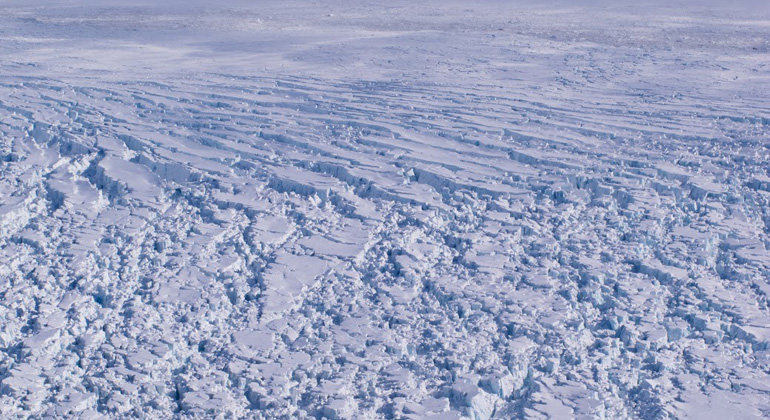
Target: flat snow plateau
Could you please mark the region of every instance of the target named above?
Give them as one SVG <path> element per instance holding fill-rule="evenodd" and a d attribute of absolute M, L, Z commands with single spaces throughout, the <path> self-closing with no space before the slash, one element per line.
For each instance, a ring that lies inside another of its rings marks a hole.
<path fill-rule="evenodd" d="M 630 1 L 603 4 L 429 1 L 277 1 L 173 2 L 0 0 L 0 418 L 5 419 L 601 419 L 749 419 L 770 417 L 770 12 L 755 5 L 721 7 L 673 3 L 629 7 Z"/>

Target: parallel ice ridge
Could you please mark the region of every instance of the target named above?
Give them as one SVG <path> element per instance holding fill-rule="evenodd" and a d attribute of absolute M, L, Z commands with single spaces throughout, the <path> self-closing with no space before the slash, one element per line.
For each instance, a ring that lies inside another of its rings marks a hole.
<path fill-rule="evenodd" d="M 150 82 L 127 78 L 22 76 L 9 65 L 0 81 L 0 414 L 4 418 L 323 418 L 333 419 L 648 418 L 757 418 L 770 416 L 770 307 L 770 104 L 763 96 L 715 98 L 692 88 L 686 96 L 595 86 L 579 74 L 557 82 L 563 89 L 534 91 L 526 85 L 467 82 L 373 81 L 314 76 L 248 77 L 215 73 Z"/>

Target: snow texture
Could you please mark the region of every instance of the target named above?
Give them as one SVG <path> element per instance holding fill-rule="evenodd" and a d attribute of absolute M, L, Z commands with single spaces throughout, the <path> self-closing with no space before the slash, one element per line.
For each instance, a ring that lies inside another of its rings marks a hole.
<path fill-rule="evenodd" d="M 770 417 L 770 17 L 767 8 L 660 2 L 653 7 L 627 2 L 579 3 L 349 1 L 153 2 L 11 0 L 0 2 L 0 417 L 4 419 L 595 419 L 746 419 Z"/>

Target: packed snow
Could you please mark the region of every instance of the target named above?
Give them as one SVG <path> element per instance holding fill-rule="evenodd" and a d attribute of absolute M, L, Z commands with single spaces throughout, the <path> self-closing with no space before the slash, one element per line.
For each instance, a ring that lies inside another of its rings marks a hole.
<path fill-rule="evenodd" d="M 770 13 L 759 3 L 621 2 L 301 1 L 148 2 L 0 0 L 0 417 L 4 419 L 553 419 L 745 419 L 770 417 Z"/>

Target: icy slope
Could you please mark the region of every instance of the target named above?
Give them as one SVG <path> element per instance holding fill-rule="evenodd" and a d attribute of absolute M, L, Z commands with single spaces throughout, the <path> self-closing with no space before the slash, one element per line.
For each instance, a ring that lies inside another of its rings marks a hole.
<path fill-rule="evenodd" d="M 644 418 L 760 418 L 770 416 L 770 252 L 770 117 L 767 16 L 740 10 L 545 7 L 498 5 L 321 4 L 264 2 L 260 7 L 102 7 L 13 5 L 0 8 L 0 394 L 0 418 L 320 418 L 337 419 Z"/>

